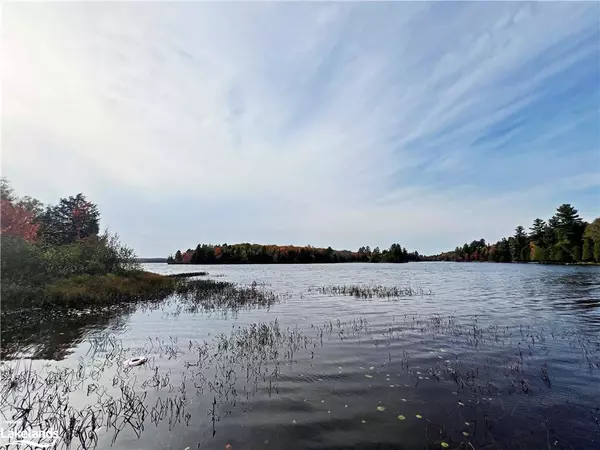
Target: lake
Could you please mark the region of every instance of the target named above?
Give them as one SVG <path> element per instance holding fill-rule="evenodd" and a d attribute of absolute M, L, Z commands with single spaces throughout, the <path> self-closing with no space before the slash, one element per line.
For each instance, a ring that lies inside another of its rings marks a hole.
<path fill-rule="evenodd" d="M 600 267 L 422 262 L 401 264 L 276 265 L 196 266 L 145 264 L 144 269 L 163 274 L 205 270 L 216 280 L 233 282 L 274 293 L 276 300 L 268 307 L 244 308 L 233 311 L 189 309 L 174 296 L 159 304 L 111 309 L 98 313 L 45 314 L 34 319 L 16 315 L 2 317 L 3 384 L 20 375 L 32 386 L 52 386 L 38 398 L 60 388 L 68 403 L 45 412 L 53 426 L 72 439 L 72 448 L 157 449 L 434 449 L 438 448 L 515 449 L 599 449 L 600 441 Z M 17 387 L 3 391 L 3 412 L 27 395 Z M 123 368 L 124 358 L 148 356 L 147 364 Z"/>

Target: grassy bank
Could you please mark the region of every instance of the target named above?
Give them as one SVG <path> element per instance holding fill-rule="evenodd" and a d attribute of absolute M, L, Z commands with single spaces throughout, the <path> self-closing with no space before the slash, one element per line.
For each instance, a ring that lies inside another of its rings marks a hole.
<path fill-rule="evenodd" d="M 59 280 L 49 285 L 45 290 L 42 300 L 45 306 L 74 307 L 78 308 L 92 306 L 107 306 L 125 302 L 146 301 L 159 300 L 173 293 L 177 284 L 176 279 L 148 272 L 139 271 L 123 275 L 108 274 L 104 275 L 81 275 Z"/>
<path fill-rule="evenodd" d="M 175 291 L 178 281 L 173 278 L 142 271 L 133 271 L 127 274 L 77 275 L 66 278 L 58 279 L 44 286 L 2 285 L 2 310 L 11 309 L 61 307 L 72 308 L 84 308 L 98 306 L 108 306 L 128 302 L 159 300 L 169 295 Z"/>

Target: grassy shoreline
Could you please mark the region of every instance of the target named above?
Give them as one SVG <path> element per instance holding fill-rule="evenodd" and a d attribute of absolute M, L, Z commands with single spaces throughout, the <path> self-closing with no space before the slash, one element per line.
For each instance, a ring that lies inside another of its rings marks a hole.
<path fill-rule="evenodd" d="M 118 274 L 76 275 L 56 280 L 44 286 L 33 289 L 27 286 L 12 285 L 2 287 L 2 311 L 24 308 L 77 308 L 102 307 L 140 301 L 148 301 L 159 300 L 175 292 L 180 279 L 139 270 L 124 274 Z"/>

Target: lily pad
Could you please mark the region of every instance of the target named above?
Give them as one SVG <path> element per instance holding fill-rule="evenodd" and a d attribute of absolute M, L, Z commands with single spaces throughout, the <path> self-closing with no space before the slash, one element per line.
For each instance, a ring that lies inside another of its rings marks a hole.
<path fill-rule="evenodd" d="M 445 442 L 441 442 L 441 446 L 444 448 L 448 448 L 449 446 L 449 444 Z"/>
<path fill-rule="evenodd" d="M 369 378 L 373 378 L 371 375 L 367 374 L 365 374 L 365 377 Z"/>
<path fill-rule="evenodd" d="M 422 415 L 418 414 L 416 414 L 416 418 L 421 419 L 422 419 Z"/>
<path fill-rule="evenodd" d="M 379 406 L 377 406 L 377 410 L 381 412 L 385 411 L 386 409 L 386 407 L 381 405 Z"/>
<path fill-rule="evenodd" d="M 407 418 L 403 415 L 398 415 L 397 418 L 402 421 L 406 419 Z"/>
<path fill-rule="evenodd" d="M 465 431 L 462 432 L 462 433 L 465 437 L 469 436 L 470 433 L 469 433 Z"/>
<path fill-rule="evenodd" d="M 361 420 L 361 423 L 365 424 L 366 422 L 366 420 Z"/>

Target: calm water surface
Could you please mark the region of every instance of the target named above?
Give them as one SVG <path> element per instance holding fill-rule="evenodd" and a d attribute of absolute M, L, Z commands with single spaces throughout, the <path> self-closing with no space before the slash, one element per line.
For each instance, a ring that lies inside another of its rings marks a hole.
<path fill-rule="evenodd" d="M 70 367 L 86 372 L 69 399 L 79 409 L 123 395 L 122 381 L 139 397 L 139 406 L 113 412 L 122 420 L 102 419 L 109 424 L 98 430 L 97 448 L 136 449 L 246 449 L 447 448 L 600 448 L 600 271 L 599 267 L 444 263 L 397 264 L 192 266 L 144 265 L 147 270 L 163 274 L 207 269 L 210 278 L 244 284 L 260 282 L 260 288 L 282 296 L 273 306 L 233 312 L 187 312 L 174 297 L 155 307 L 124 308 L 97 314 L 63 314 L 33 322 L 3 317 L 3 357 L 41 374 Z M 407 287 L 434 293 L 396 298 L 361 298 L 323 293 L 314 288 L 335 285 L 375 285 Z M 146 365 L 123 370 L 122 363 L 104 364 L 116 355 L 121 359 L 143 354 L 150 359 Z"/>

